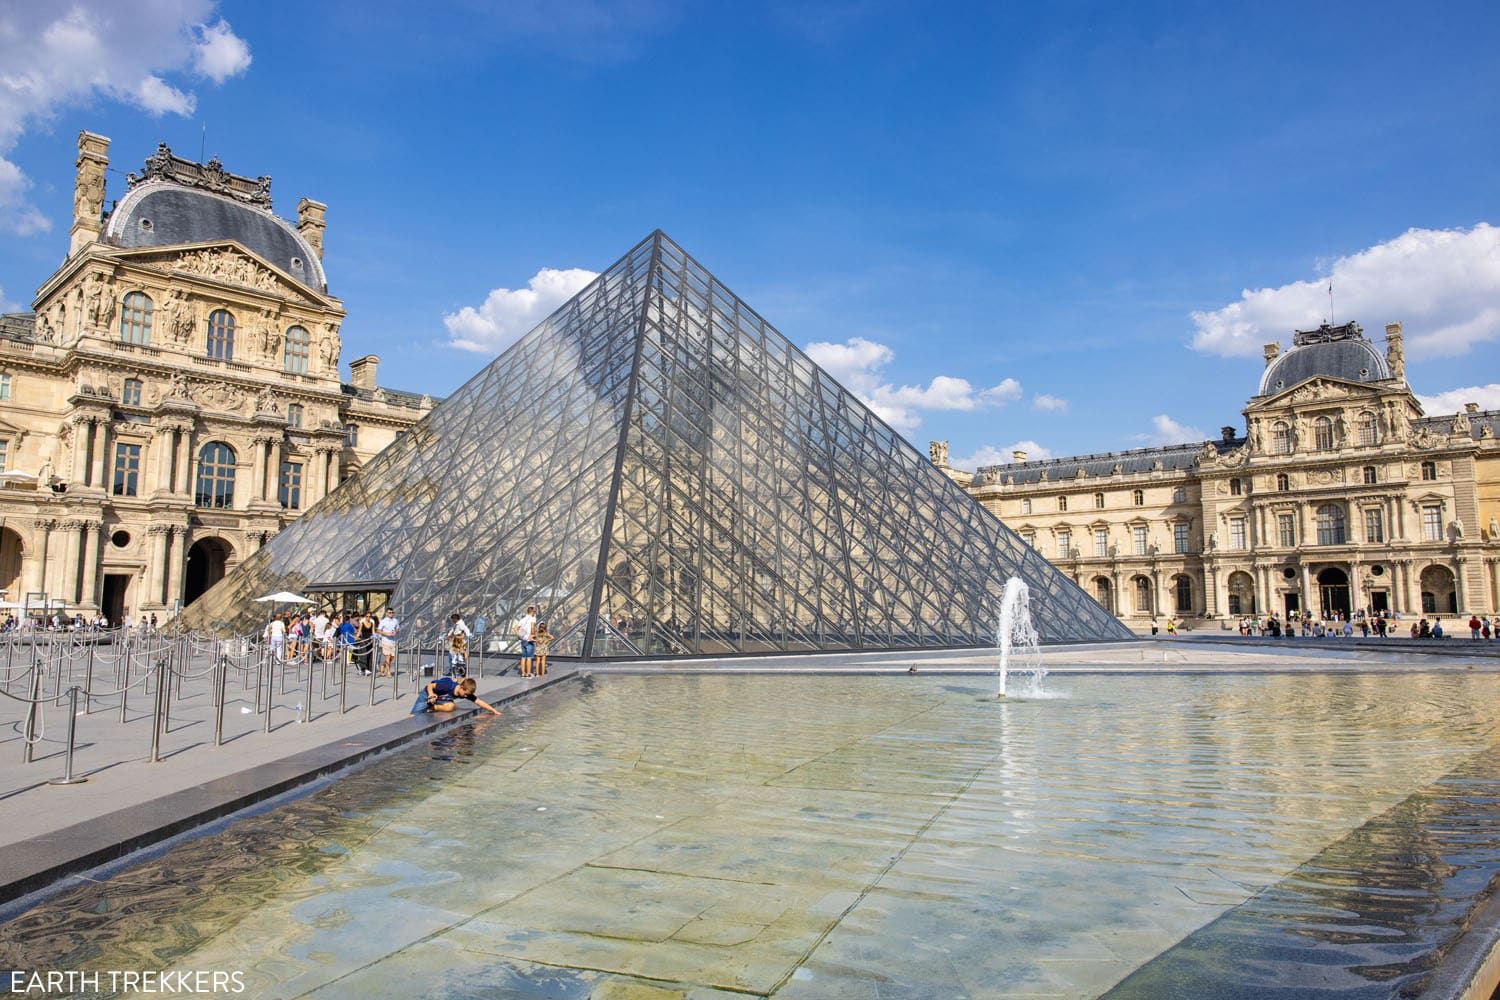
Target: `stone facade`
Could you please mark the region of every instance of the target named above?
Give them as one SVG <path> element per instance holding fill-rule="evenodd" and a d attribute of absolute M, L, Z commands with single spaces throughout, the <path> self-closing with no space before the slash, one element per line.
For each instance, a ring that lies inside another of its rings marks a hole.
<path fill-rule="evenodd" d="M 1230 621 L 1244 615 L 1309 609 L 1318 615 L 1362 609 L 1412 615 L 1494 614 L 1500 607 L 1500 415 L 1471 405 L 1458 414 L 1425 415 L 1405 379 L 1401 325 L 1389 325 L 1384 356 L 1352 324 L 1296 333 L 1291 350 L 1268 344 L 1261 387 L 1244 408 L 1246 434 L 1225 426 L 1219 441 L 1029 462 L 1019 453 L 1013 463 L 968 472 L 947 470 L 983 504 L 1124 621 L 1141 627 L 1158 615 Z M 934 460 L 947 449 L 933 443 Z"/>
<path fill-rule="evenodd" d="M 321 263 L 326 206 L 303 198 L 295 225 L 270 214 L 270 178 L 249 179 L 177 158 L 161 146 L 114 207 L 104 208 L 108 139 L 81 134 L 69 256 L 38 290 L 31 313 L 0 316 L 0 588 L 8 602 L 71 612 L 170 616 L 431 410 L 431 398 L 377 387 L 375 356 L 354 360 L 350 385 L 338 377 L 344 305 L 327 292 Z"/>

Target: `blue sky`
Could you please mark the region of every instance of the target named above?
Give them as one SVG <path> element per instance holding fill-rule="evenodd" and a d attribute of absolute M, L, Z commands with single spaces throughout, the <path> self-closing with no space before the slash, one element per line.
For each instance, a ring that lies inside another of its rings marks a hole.
<path fill-rule="evenodd" d="M 1467 399 L 1500 408 L 1500 238 L 1494 200 L 1500 188 L 1500 7 L 1452 2 L 1425 14 L 1409 4 L 1232 5 L 794 3 L 757 5 L 651 2 L 452 3 L 416 14 L 407 3 L 34 3 L 0 0 L 0 156 L 0 302 L 23 308 L 66 251 L 76 133 L 83 128 L 112 137 L 111 199 L 160 140 L 182 155 L 217 154 L 233 172 L 273 175 L 277 212 L 290 217 L 302 194 L 329 203 L 326 264 L 332 291 L 346 301 L 345 358 L 378 352 L 383 383 L 438 395 L 452 390 L 555 301 L 660 226 L 782 330 L 825 362 L 918 444 L 946 437 L 956 459 L 997 459 L 1024 441 L 1033 457 L 1138 447 L 1235 424 L 1261 370 L 1260 345 L 1324 318 L 1332 276 L 1337 320 L 1356 319 L 1377 338 L 1388 321 L 1404 321 L 1412 386 L 1448 411 Z"/>

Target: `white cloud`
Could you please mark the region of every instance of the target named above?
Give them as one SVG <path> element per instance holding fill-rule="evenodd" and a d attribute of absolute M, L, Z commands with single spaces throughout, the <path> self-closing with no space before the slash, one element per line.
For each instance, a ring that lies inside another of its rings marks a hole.
<path fill-rule="evenodd" d="M 1047 412 L 1063 412 L 1067 410 L 1069 405 L 1068 400 L 1043 393 L 1034 395 L 1032 404 L 1035 409 Z"/>
<path fill-rule="evenodd" d="M 0 313 L 12 312 L 16 311 L 20 308 L 18 304 L 8 299 L 5 294 L 4 289 L 0 287 Z"/>
<path fill-rule="evenodd" d="M 136 102 L 145 110 L 155 116 L 171 113 L 186 117 L 192 114 L 196 106 L 196 100 L 194 96 L 177 89 L 155 75 L 149 75 L 140 82 L 135 92 Z"/>
<path fill-rule="evenodd" d="M 971 455 L 950 459 L 950 465 L 954 468 L 971 471 L 984 467 L 1012 463 L 1012 452 L 1023 451 L 1028 462 L 1053 458 L 1053 451 L 1030 439 L 1015 442 L 1002 448 L 988 445 L 983 446 Z"/>
<path fill-rule="evenodd" d="M 213 24 L 198 27 L 194 55 L 194 70 L 218 84 L 243 72 L 250 66 L 252 60 L 249 48 L 245 41 L 234 34 L 228 23 L 221 19 Z"/>
<path fill-rule="evenodd" d="M 1240 300 L 1211 312 L 1192 312 L 1196 330 L 1191 347 L 1208 354 L 1257 356 L 1266 342 L 1285 341 L 1293 329 L 1311 329 L 1329 317 L 1328 286 L 1333 283 L 1335 320 L 1357 319 L 1367 328 L 1380 330 L 1386 322 L 1403 321 L 1409 350 L 1428 356 L 1461 356 L 1476 344 L 1500 337 L 1500 228 L 1482 222 L 1468 230 L 1412 229 L 1394 239 L 1334 261 L 1327 276 L 1295 282 L 1278 287 L 1242 291 Z"/>
<path fill-rule="evenodd" d="M 0 230 L 22 235 L 47 230 L 52 223 L 25 200 L 30 183 L 14 163 L 4 158 L 32 126 L 47 123 L 59 110 L 100 97 L 134 106 L 154 115 L 192 115 L 197 102 L 193 93 L 167 79 L 173 73 L 196 73 L 218 84 L 245 70 L 250 63 L 249 48 L 221 18 L 205 25 L 215 6 L 214 0 L 157 0 L 153 3 L 127 4 L 109 0 L 74 0 L 67 4 L 35 3 L 0 3 L 0 45 L 5 57 L 0 69 Z"/>
<path fill-rule="evenodd" d="M 988 406 L 999 406 L 1021 397 L 1022 389 L 1018 381 L 1009 377 L 989 389 L 977 390 L 967 379 L 945 375 L 937 375 L 925 386 L 898 386 L 883 380 L 886 376 L 882 369 L 895 359 L 894 352 L 886 345 L 855 337 L 842 344 L 823 342 L 809 343 L 805 349 L 810 358 L 826 370 L 895 429 L 905 434 L 921 424 L 921 411 L 972 411 Z"/>
<path fill-rule="evenodd" d="M 1434 395 L 1420 395 L 1416 396 L 1426 415 L 1438 415 L 1453 414 L 1462 411 L 1466 403 L 1476 403 L 1482 411 L 1500 409 L 1500 383 L 1492 383 L 1484 386 L 1475 386 L 1453 389 Z"/>
<path fill-rule="evenodd" d="M 1197 443 L 1207 440 L 1208 436 L 1200 429 L 1179 423 L 1163 413 L 1152 417 L 1153 432 L 1134 435 L 1136 439 L 1154 446 L 1162 446 L 1187 443 Z"/>
<path fill-rule="evenodd" d="M 582 269 L 563 269 L 541 268 L 523 289 L 494 288 L 478 309 L 467 305 L 455 313 L 445 313 L 443 319 L 450 333 L 449 346 L 487 354 L 498 354 L 518 340 L 565 302 L 597 277 L 597 273 Z"/>

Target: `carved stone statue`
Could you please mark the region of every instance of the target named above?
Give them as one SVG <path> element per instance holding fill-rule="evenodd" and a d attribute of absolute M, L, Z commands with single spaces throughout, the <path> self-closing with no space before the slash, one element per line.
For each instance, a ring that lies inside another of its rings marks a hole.
<path fill-rule="evenodd" d="M 1500 541 L 1500 520 L 1493 516 L 1489 520 L 1489 538 L 1491 542 Z"/>
<path fill-rule="evenodd" d="M 1466 436 L 1470 434 L 1472 429 L 1470 419 L 1466 413 L 1459 413 L 1453 421 L 1451 429 L 1453 434 Z"/>
<path fill-rule="evenodd" d="M 256 411 L 262 413 L 276 413 L 276 395 L 268 385 L 261 389 L 256 398 Z"/>
<path fill-rule="evenodd" d="M 1250 450 L 1255 453 L 1261 453 L 1263 449 L 1262 442 L 1262 432 L 1259 418 L 1250 420 L 1249 436 Z"/>
<path fill-rule="evenodd" d="M 282 344 L 282 337 L 277 325 L 273 312 L 269 309 L 263 309 L 261 315 L 261 341 L 263 353 L 270 359 L 275 360 L 279 355 Z"/>
<path fill-rule="evenodd" d="M 1455 541 L 1464 539 L 1464 528 L 1460 520 L 1454 518 L 1449 525 L 1450 538 Z"/>
<path fill-rule="evenodd" d="M 188 306 L 181 291 L 173 291 L 163 305 L 164 327 L 174 342 L 182 345 L 190 338 L 192 330 L 192 321 Z"/>
<path fill-rule="evenodd" d="M 944 441 L 930 441 L 929 446 L 929 454 L 931 462 L 935 465 L 941 467 L 947 467 L 949 460 L 949 449 L 948 442 Z"/>
<path fill-rule="evenodd" d="M 340 350 L 339 341 L 335 325 L 327 322 L 324 326 L 324 332 L 320 342 L 320 352 L 326 366 L 332 369 L 337 367 Z"/>
<path fill-rule="evenodd" d="M 190 399 L 190 382 L 186 373 L 181 371 L 172 373 L 170 395 L 175 398 Z"/>

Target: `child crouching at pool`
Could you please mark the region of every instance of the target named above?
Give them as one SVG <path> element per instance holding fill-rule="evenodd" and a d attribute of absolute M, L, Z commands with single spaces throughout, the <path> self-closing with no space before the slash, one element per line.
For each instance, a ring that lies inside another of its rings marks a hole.
<path fill-rule="evenodd" d="M 449 677 L 442 677 L 428 683 L 418 694 L 411 711 L 411 715 L 422 714 L 429 711 L 450 712 L 455 710 L 455 699 L 464 699 L 472 702 L 480 708 L 498 716 L 501 712 L 475 695 L 477 685 L 473 678 L 466 678 L 459 680 Z"/>

